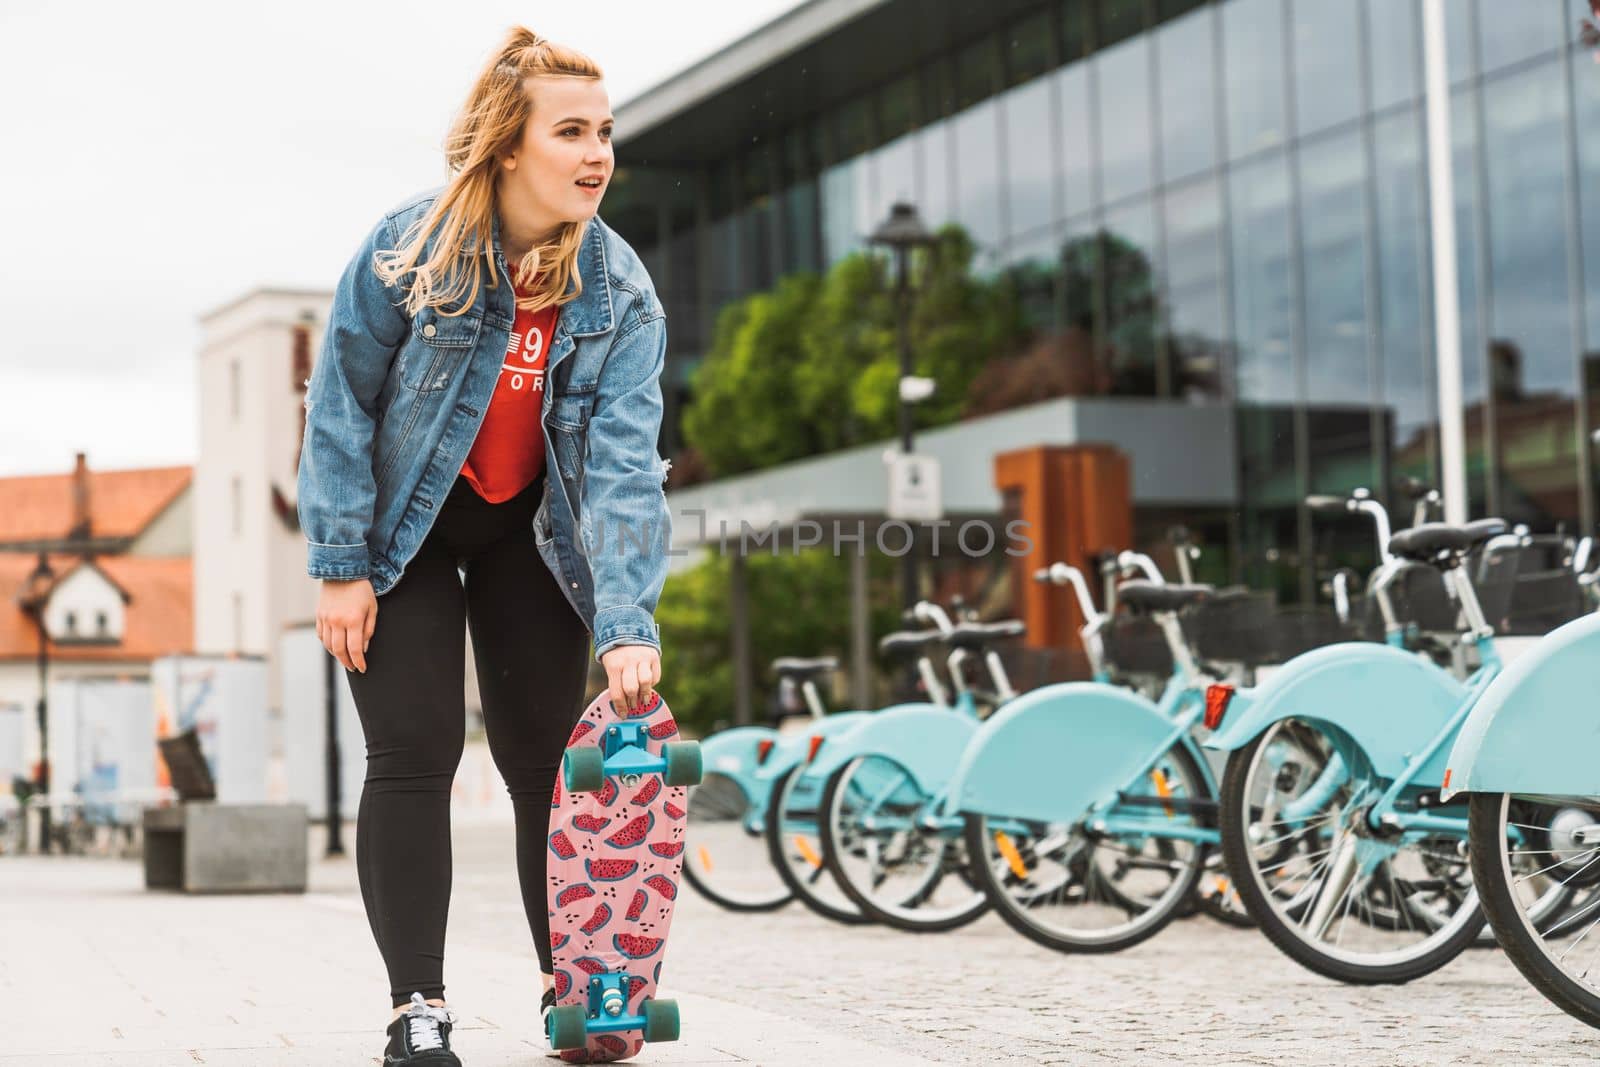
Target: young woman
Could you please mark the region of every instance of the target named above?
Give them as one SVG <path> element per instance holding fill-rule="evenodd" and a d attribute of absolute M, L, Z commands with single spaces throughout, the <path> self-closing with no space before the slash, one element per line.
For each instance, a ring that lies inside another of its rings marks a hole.
<path fill-rule="evenodd" d="M 583 702 L 590 639 L 618 706 L 646 703 L 660 680 L 659 635 L 652 616 L 664 579 L 670 528 L 658 452 L 665 325 L 661 306 L 638 256 L 595 214 L 613 172 L 612 118 L 600 68 L 583 55 L 516 27 L 475 82 L 446 142 L 449 184 L 405 203 L 379 220 L 340 278 L 323 347 L 310 383 L 297 491 L 311 575 L 322 580 L 316 623 L 320 639 L 346 668 L 363 726 L 369 762 L 357 822 L 357 865 L 367 916 L 388 972 L 393 1007 L 385 1064 L 456 1065 L 441 968 L 452 870 L 448 797 L 464 742 L 464 633 L 470 632 L 491 753 L 513 799 L 520 887 L 545 985 L 544 1010 L 554 1001 L 545 882 L 548 819 L 556 769 Z"/>

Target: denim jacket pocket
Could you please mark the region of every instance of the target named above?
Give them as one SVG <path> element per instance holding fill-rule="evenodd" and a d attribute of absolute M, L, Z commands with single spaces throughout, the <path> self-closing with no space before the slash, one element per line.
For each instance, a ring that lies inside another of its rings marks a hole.
<path fill-rule="evenodd" d="M 447 387 L 475 344 L 482 327 L 482 315 L 472 312 L 452 317 L 443 315 L 435 308 L 423 308 L 413 319 L 411 336 L 402 348 L 400 373 L 403 383 L 416 392 L 435 392 Z"/>

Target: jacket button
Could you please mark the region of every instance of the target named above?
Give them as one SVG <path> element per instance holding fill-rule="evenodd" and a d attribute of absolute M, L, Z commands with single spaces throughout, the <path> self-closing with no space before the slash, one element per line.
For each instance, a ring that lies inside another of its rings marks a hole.
<path fill-rule="evenodd" d="M 572 582 L 571 584 L 570 582 L 571 588 L 576 589 L 578 588 L 578 583 L 576 582 Z"/>
<path fill-rule="evenodd" d="M 429 323 L 424 325 L 422 332 L 424 337 L 433 338 L 437 332 L 435 324 Z"/>

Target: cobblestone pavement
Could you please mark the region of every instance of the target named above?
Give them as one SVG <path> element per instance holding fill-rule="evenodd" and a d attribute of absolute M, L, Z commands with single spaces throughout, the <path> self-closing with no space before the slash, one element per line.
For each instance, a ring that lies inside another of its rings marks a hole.
<path fill-rule="evenodd" d="M 727 914 L 688 894 L 680 906 L 667 963 L 665 993 L 683 1004 L 684 1041 L 648 1049 L 640 1062 L 818 1064 L 1211 1062 L 1277 1064 L 1344 1062 L 1409 1064 L 1590 1063 L 1600 1051 L 1600 1036 L 1562 1015 L 1534 993 L 1496 951 L 1474 951 L 1432 978 L 1397 988 L 1346 988 L 1305 973 L 1256 934 L 1197 919 L 1181 921 L 1137 949 L 1111 956 L 1061 956 L 1031 945 L 991 916 L 950 934 L 921 936 L 836 925 L 793 907 L 764 915 Z M 167 1067 L 175 1064 L 322 1065 L 375 1063 L 382 1044 L 386 982 L 364 918 L 350 860 L 317 861 L 307 895 L 193 898 L 144 892 L 137 863 L 111 860 L 0 858 L 0 1000 L 7 1008 L 0 1065 Z M 446 974 L 453 1006 L 464 1016 L 455 1043 L 469 1067 L 546 1063 L 535 1048 L 537 972 L 513 874 L 510 826 L 459 826 Z"/>

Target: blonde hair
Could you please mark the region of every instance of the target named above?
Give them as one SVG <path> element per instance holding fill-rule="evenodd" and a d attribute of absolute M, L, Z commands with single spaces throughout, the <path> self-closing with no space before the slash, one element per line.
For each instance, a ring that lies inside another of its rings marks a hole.
<path fill-rule="evenodd" d="M 386 284 L 397 285 L 409 273 L 405 311 L 413 317 L 424 307 L 436 307 L 446 316 L 460 315 L 475 303 L 486 271 L 491 289 L 498 286 L 499 275 L 493 260 L 493 222 L 499 162 L 519 145 L 534 106 L 526 80 L 540 75 L 602 79 L 602 71 L 588 56 L 544 39 L 523 27 L 513 27 L 474 83 L 447 136 L 445 154 L 451 177 L 429 212 L 403 233 L 399 249 L 378 251 L 374 257 L 374 270 Z M 518 306 L 534 311 L 572 301 L 583 291 L 576 262 L 586 222 L 563 223 L 552 240 L 534 247 L 511 269 L 517 286 L 532 284 L 531 295 Z M 428 260 L 419 262 L 429 236 L 438 235 Z"/>

